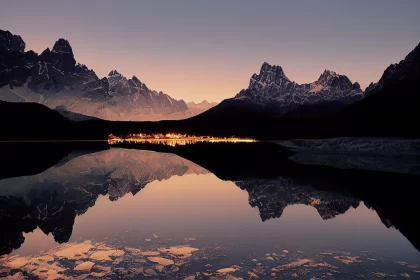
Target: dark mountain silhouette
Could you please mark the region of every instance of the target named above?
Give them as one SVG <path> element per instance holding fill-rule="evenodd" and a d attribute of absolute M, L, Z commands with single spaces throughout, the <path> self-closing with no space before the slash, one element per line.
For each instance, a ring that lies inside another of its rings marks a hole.
<path fill-rule="evenodd" d="M 65 139 L 65 136 L 71 135 L 70 129 L 73 123 L 57 112 L 39 104 L 33 103 L 13 103 L 0 101 L 0 118 L 2 121 L 2 133 L 1 140 L 8 140 L 39 139 Z"/>
<path fill-rule="evenodd" d="M 235 181 L 235 184 L 242 189 L 247 191 L 249 195 L 249 204 L 253 207 L 257 207 L 262 221 L 274 218 L 280 218 L 285 208 L 290 205 L 300 204 L 309 205 L 315 208 L 318 212 L 322 219 L 326 220 L 334 218 L 338 215 L 343 214 L 348 211 L 351 207 L 356 208 L 359 206 L 359 201 L 349 195 L 334 193 L 335 192 L 322 191 L 314 188 L 310 185 L 302 185 L 297 183 L 291 177 L 278 177 L 280 178 L 266 180 L 266 179 L 253 180 Z"/>
<path fill-rule="evenodd" d="M 376 85 L 371 85 L 366 92 L 367 97 L 360 101 L 345 108 L 339 115 L 339 117 L 355 135 L 365 135 L 371 133 L 393 136 L 391 135 L 396 135 L 419 138 L 420 133 L 417 128 L 420 123 L 420 116 L 416 111 L 420 103 L 420 63 L 420 43 L 413 51 L 408 54 L 404 60 L 387 68 L 380 80 Z M 368 131 L 373 129 L 373 132 Z"/>

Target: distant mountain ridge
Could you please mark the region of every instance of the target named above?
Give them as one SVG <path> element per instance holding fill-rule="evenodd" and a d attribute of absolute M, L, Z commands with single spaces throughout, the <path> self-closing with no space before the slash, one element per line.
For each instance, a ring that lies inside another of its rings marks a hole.
<path fill-rule="evenodd" d="M 188 108 L 193 109 L 198 109 L 207 110 L 217 105 L 219 103 L 215 102 L 209 102 L 206 100 L 203 101 L 198 103 L 192 102 L 187 102 Z"/>
<path fill-rule="evenodd" d="M 32 51 L 25 52 L 26 45 L 22 38 L 7 31 L 0 30 L 0 100 L 14 102 L 36 102 L 47 106 L 52 109 L 60 108 L 60 111 L 68 111 L 76 114 L 109 120 L 140 121 L 144 120 L 179 119 L 190 117 L 204 111 L 196 108 L 191 112 L 184 100 L 177 100 L 164 93 L 150 89 L 135 76 L 131 79 L 127 79 L 115 70 L 111 71 L 108 77 L 100 79 L 93 70 L 82 64 L 76 62 L 70 43 L 64 39 L 59 39 L 50 51 L 49 47 L 39 55 Z M 68 113 L 66 117 L 72 117 Z"/>

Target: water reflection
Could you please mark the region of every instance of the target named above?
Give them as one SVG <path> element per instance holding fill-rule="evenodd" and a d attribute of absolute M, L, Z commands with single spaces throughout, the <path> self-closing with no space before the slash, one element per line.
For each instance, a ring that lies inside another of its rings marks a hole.
<path fill-rule="evenodd" d="M 166 134 L 147 134 L 139 133 L 137 134 L 130 134 L 126 137 L 119 137 L 112 134 L 108 136 L 108 142 L 110 145 L 114 145 L 122 143 L 133 143 L 144 144 L 163 145 L 167 145 L 173 147 L 181 145 L 190 145 L 200 143 L 252 143 L 257 141 L 250 138 L 226 137 L 200 136 L 195 136 L 191 135 L 170 133 Z"/>
<path fill-rule="evenodd" d="M 199 174 L 209 172 L 191 162 L 174 155 L 145 151 L 134 151 L 115 149 L 101 152 L 63 160 L 55 166 L 38 175 L 12 178 L 0 181 L 0 202 L 2 227 L 0 231 L 1 237 L 0 254 L 9 253 L 14 249 L 19 248 L 24 241 L 22 233 L 31 231 L 38 227 L 46 234 L 51 233 L 56 241 L 60 243 L 67 242 L 71 235 L 75 217 L 83 214 L 94 205 L 98 196 L 108 194 L 110 200 L 114 201 L 129 193 L 134 195 L 154 180 L 168 179 L 172 176 L 192 173 Z"/>
<path fill-rule="evenodd" d="M 420 264 L 419 252 L 395 229 L 388 229 L 397 220 L 382 209 L 370 210 L 354 195 L 315 188 L 316 182 L 298 179 L 294 176 L 283 175 L 272 178 L 239 178 L 223 181 L 199 165 L 177 155 L 139 150 L 111 149 L 86 155 L 69 156 L 40 174 L 0 180 L 1 252 L 13 254 L 0 260 L 0 275 L 20 273 L 41 278 L 147 277 L 169 279 L 190 277 L 223 279 L 227 277 L 260 278 L 292 277 L 352 279 L 358 275 L 369 277 L 410 275 L 413 279 L 417 277 L 415 266 Z"/>
<path fill-rule="evenodd" d="M 281 177 L 274 180 L 257 180 L 235 181 L 236 185 L 245 190 L 249 193 L 249 204 L 253 207 L 258 207 L 262 221 L 265 221 L 272 218 L 280 218 L 285 208 L 290 205 L 302 204 L 311 206 L 315 208 L 323 220 L 331 219 L 348 211 L 351 207 L 356 208 L 359 206 L 359 200 L 347 195 L 317 190 L 309 185 L 300 185 L 290 178 L 285 177 Z"/>

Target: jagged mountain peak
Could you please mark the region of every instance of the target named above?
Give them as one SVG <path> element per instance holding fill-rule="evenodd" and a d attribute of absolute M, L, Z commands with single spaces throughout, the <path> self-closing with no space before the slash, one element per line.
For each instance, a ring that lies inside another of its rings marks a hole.
<path fill-rule="evenodd" d="M 337 72 L 331 70 L 327 70 L 327 68 L 320 76 L 318 80 L 317 79 L 317 83 L 330 86 L 334 86 L 340 79 L 342 82 L 346 82 L 347 84 L 351 84 L 351 82 L 347 76 L 338 74 Z"/>
<path fill-rule="evenodd" d="M 325 69 L 323 73 L 320 76 L 318 80 L 319 81 L 325 81 L 333 79 L 335 77 L 339 76 L 336 72 L 331 70 Z"/>
<path fill-rule="evenodd" d="M 60 38 L 60 39 L 56 41 L 53 47 L 52 52 L 58 53 L 61 54 L 67 54 L 73 56 L 73 51 L 70 45 L 69 41 L 62 38 Z"/>
<path fill-rule="evenodd" d="M 26 45 L 22 38 L 18 35 L 14 35 L 9 31 L 5 31 L 0 29 L 0 49 L 9 50 L 16 50 L 22 52 L 24 52 Z"/>
<path fill-rule="evenodd" d="M 136 85 L 140 86 L 142 84 L 140 80 L 135 76 L 133 75 L 132 79 Z"/>
<path fill-rule="evenodd" d="M 353 90 L 361 90 L 361 87 L 359 83 L 357 82 L 355 82 L 352 87 Z"/>
<path fill-rule="evenodd" d="M 50 48 L 47 48 L 41 53 L 41 57 L 49 55 L 51 52 Z"/>
<path fill-rule="evenodd" d="M 100 79 L 93 70 L 82 64 L 76 62 L 73 51 L 68 40 L 61 38 L 57 40 L 52 48 L 47 48 L 39 55 L 32 51 L 25 51 L 25 44 L 21 37 L 0 29 L 0 100 L 12 102 L 35 102 L 43 104 L 53 109 L 59 108 L 74 113 L 109 120 L 139 120 L 183 119 L 201 113 L 203 109 L 188 111 L 188 105 L 182 100 L 177 100 L 162 92 L 150 89 L 138 78 L 134 76 L 130 79 L 125 77 L 116 70 L 110 71 L 107 77 Z M 9 91 L 13 86 L 13 92 Z"/>
<path fill-rule="evenodd" d="M 337 72 L 327 69 L 325 69 L 322 75 L 338 76 L 336 75 L 338 75 Z"/>
<path fill-rule="evenodd" d="M 125 112 L 134 110 L 146 112 L 145 114 L 169 114 L 186 111 L 188 108 L 186 103 L 182 100 L 176 100 L 161 91 L 156 91 L 148 88 L 146 84 L 140 81 L 134 74 L 131 79 L 128 79 L 116 70 L 111 70 L 108 76 L 109 88 L 110 94 L 114 97 L 114 101 L 118 103 L 120 108 L 124 108 Z"/>
<path fill-rule="evenodd" d="M 339 90 L 343 90 L 360 89 L 360 85 L 357 83 L 353 84 L 347 76 L 338 74 L 334 71 L 330 70 L 324 70 L 324 72 L 320 75 L 319 79 L 315 82 L 315 84 L 329 87 L 335 88 Z"/>
<path fill-rule="evenodd" d="M 239 92 L 234 99 L 247 99 L 262 106 L 267 106 L 276 114 L 282 115 L 302 105 L 317 104 L 327 102 L 338 102 L 344 104 L 349 104 L 354 102 L 363 98 L 363 93 L 358 83 L 352 83 L 348 77 L 327 69 L 320 75 L 319 79 L 311 83 L 303 84 L 295 83 L 288 79 L 281 67 L 264 62 L 262 66 L 259 74 L 254 74 L 251 78 L 248 88 Z"/>
<path fill-rule="evenodd" d="M 259 74 L 253 74 L 250 80 L 248 89 L 255 92 L 263 90 L 270 88 L 284 88 L 288 86 L 288 85 L 292 83 L 287 77 L 284 72 L 281 66 L 273 65 L 268 64 L 270 63 L 264 62 L 261 67 Z M 238 94 L 237 97 L 242 95 Z M 261 99 L 261 96 L 257 97 Z"/>
<path fill-rule="evenodd" d="M 281 66 L 275 65 L 270 65 L 269 63 L 265 62 L 264 62 L 261 67 L 259 76 L 260 75 L 268 75 L 272 78 L 283 78 L 288 80 Z"/>
<path fill-rule="evenodd" d="M 118 76 L 122 76 L 122 74 L 121 74 L 116 70 L 111 70 L 108 75 L 109 77 Z"/>
<path fill-rule="evenodd" d="M 85 64 L 77 63 L 76 66 L 77 68 L 88 71 L 89 69 Z"/>
<path fill-rule="evenodd" d="M 74 73 L 76 65 L 76 61 L 74 57 L 72 49 L 68 41 L 64 39 L 59 39 L 54 45 L 52 51 L 48 48 L 43 51 L 39 57 L 37 61 L 51 65 L 49 67 L 53 67 L 54 71 L 58 71 L 60 75 L 64 75 L 64 73 Z"/>
<path fill-rule="evenodd" d="M 125 91 L 132 94 L 133 88 L 143 87 L 145 86 L 134 74 L 131 79 L 129 79 L 122 74 L 116 70 L 111 70 L 108 75 L 108 79 L 110 83 L 112 89 L 113 86 L 118 92 L 123 93 L 122 91 Z"/>

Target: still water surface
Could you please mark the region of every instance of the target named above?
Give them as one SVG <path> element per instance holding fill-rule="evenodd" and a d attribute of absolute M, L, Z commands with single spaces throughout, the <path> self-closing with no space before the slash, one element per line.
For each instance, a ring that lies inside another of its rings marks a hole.
<path fill-rule="evenodd" d="M 224 181 L 197 164 L 173 154 L 116 148 L 89 154 L 73 154 L 40 174 L 0 180 L 1 215 L 3 220 L 0 266 L 1 276 L 30 277 L 49 279 L 68 278 L 88 279 L 92 278 L 179 279 L 280 279 L 294 279 L 298 277 L 305 279 L 374 279 L 390 277 L 420 279 L 420 253 L 397 229 L 387 224 L 386 219 L 354 197 L 315 189 L 309 184 L 299 184 L 291 178 L 284 177 L 265 179 L 248 178 L 235 181 Z"/>

